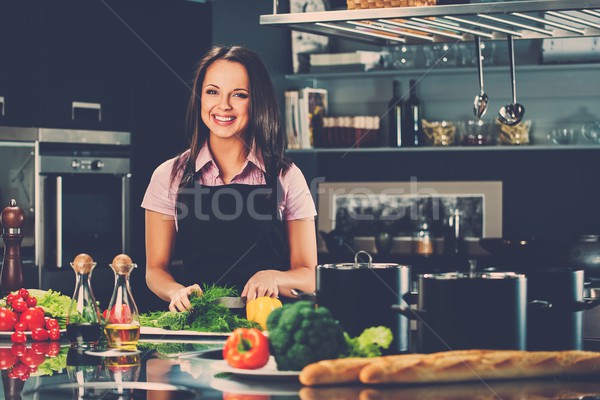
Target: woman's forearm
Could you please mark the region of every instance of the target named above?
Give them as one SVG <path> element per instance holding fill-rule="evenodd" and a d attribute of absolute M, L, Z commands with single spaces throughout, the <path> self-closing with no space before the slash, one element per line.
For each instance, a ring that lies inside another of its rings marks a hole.
<path fill-rule="evenodd" d="M 279 292 L 279 294 L 288 297 L 296 297 L 290 293 L 292 289 L 299 289 L 306 292 L 314 292 L 316 287 L 315 281 L 316 277 L 314 267 L 297 267 L 286 271 L 279 271 L 273 270 L 277 280 Z"/>
<path fill-rule="evenodd" d="M 163 300 L 170 302 L 171 300 L 171 295 L 173 292 L 183 288 L 184 286 L 176 282 L 172 275 L 166 270 L 158 268 L 153 268 L 147 267 L 146 282 L 149 288 L 159 297 Z"/>

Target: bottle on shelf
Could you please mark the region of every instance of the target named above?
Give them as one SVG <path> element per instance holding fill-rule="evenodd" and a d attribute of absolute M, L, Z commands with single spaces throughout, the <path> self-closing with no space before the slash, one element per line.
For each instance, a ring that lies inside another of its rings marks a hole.
<path fill-rule="evenodd" d="M 403 147 L 407 146 L 407 139 L 403 127 L 404 120 L 403 115 L 404 109 L 403 111 L 404 104 L 401 92 L 401 82 L 397 80 L 393 80 L 393 95 L 388 104 L 389 126 L 389 147 Z"/>
<path fill-rule="evenodd" d="M 421 114 L 421 103 L 416 92 L 416 80 L 410 80 L 410 94 L 404 106 L 405 123 L 402 130 L 405 131 L 406 137 L 410 137 L 408 146 L 419 146 L 422 135 Z"/>
<path fill-rule="evenodd" d="M 420 255 L 428 256 L 434 254 L 433 241 L 433 237 L 431 229 L 429 220 L 424 216 L 420 216 L 415 230 L 413 236 L 414 253 Z"/>

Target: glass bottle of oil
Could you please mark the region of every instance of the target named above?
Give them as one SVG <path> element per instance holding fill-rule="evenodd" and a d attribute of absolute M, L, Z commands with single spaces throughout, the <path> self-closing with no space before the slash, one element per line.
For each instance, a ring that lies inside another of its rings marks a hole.
<path fill-rule="evenodd" d="M 124 254 L 120 254 L 114 258 L 110 266 L 113 270 L 115 275 L 115 285 L 107 313 L 106 318 L 105 332 L 109 347 L 124 349 L 135 349 L 139 340 L 140 332 L 139 312 L 131 292 L 129 280 L 132 270 L 138 266 L 132 262 L 130 257 Z"/>
<path fill-rule="evenodd" d="M 91 348 L 96 346 L 102 334 L 101 321 L 97 303 L 94 297 L 91 286 L 90 281 L 92 271 L 96 264 L 88 254 L 83 253 L 76 256 L 71 265 L 76 274 L 76 284 L 73 296 L 68 311 L 67 309 L 66 327 L 67 335 L 72 347 Z"/>

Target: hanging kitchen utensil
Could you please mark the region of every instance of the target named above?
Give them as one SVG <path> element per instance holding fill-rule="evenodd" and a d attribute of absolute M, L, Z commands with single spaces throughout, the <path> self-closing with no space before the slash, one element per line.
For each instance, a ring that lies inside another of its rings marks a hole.
<path fill-rule="evenodd" d="M 485 114 L 487 110 L 488 104 L 488 96 L 484 93 L 483 74 L 483 62 L 481 48 L 481 37 L 476 35 L 475 38 L 476 51 L 478 72 L 480 91 L 479 95 L 476 96 L 474 100 L 474 109 L 473 107 L 474 115 L 480 120 Z"/>
<path fill-rule="evenodd" d="M 525 113 L 525 109 L 523 105 L 517 103 L 516 90 L 515 65 L 514 56 L 514 40 L 512 35 L 508 35 L 507 38 L 509 58 L 510 73 L 512 90 L 512 103 L 504 106 L 499 111 L 499 119 L 501 123 L 511 126 L 516 125 L 521 121 Z"/>

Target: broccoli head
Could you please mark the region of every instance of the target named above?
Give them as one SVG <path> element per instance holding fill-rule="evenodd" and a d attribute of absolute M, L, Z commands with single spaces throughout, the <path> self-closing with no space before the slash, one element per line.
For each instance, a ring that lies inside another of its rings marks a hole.
<path fill-rule="evenodd" d="M 271 312 L 267 320 L 267 325 L 271 350 L 280 370 L 300 370 L 309 364 L 325 359 L 337 358 L 348 351 L 347 345 L 342 328 L 327 309 L 323 307 L 315 308 L 310 301 L 299 301 L 292 304 L 288 304 Z"/>

